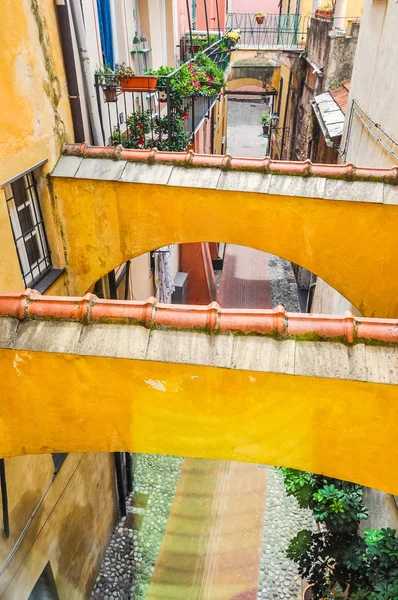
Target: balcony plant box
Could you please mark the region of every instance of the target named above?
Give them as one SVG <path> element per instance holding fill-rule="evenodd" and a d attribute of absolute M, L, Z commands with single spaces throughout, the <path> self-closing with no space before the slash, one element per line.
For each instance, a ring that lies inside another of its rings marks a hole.
<path fill-rule="evenodd" d="M 331 9 L 317 9 L 315 13 L 315 17 L 318 19 L 326 21 L 331 21 L 333 17 L 334 11 Z"/>
<path fill-rule="evenodd" d="M 141 76 L 131 75 L 129 76 L 121 77 L 120 82 L 121 89 L 124 91 L 137 92 L 154 92 L 156 89 L 157 77 L 153 76 Z"/>

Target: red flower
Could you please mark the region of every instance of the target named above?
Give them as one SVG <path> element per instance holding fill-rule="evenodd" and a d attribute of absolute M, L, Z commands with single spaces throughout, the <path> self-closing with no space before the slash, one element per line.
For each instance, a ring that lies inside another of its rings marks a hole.
<path fill-rule="evenodd" d="M 186 120 L 190 117 L 189 116 L 188 113 L 184 113 L 183 115 L 183 119 Z"/>
<path fill-rule="evenodd" d="M 137 125 L 138 128 L 142 129 L 142 125 L 143 124 L 139 123 Z"/>
<path fill-rule="evenodd" d="M 213 78 L 212 77 L 208 77 L 207 80 L 208 82 L 212 82 L 213 80 Z"/>

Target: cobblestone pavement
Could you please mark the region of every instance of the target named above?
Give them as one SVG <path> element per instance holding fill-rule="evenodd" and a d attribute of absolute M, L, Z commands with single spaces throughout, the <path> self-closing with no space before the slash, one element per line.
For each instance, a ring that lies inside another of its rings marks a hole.
<path fill-rule="evenodd" d="M 257 598 L 267 600 L 299 600 L 301 596 L 301 580 L 295 564 L 287 558 L 285 552 L 290 540 L 302 529 L 311 528 L 313 524 L 312 512 L 300 509 L 295 498 L 286 495 L 282 477 L 276 469 L 269 467 L 268 472 L 267 490 L 265 506 L 263 535 L 261 555 L 259 584 Z"/>
<path fill-rule="evenodd" d="M 128 513 L 126 518 L 119 519 L 104 557 L 100 572 L 91 596 L 91 600 L 138 600 L 146 597 L 161 545 L 184 459 L 179 457 L 140 454 L 134 455 L 134 492 L 128 498 Z"/>
<path fill-rule="evenodd" d="M 261 115 L 265 112 L 265 103 L 259 103 L 234 101 L 228 100 L 228 123 L 227 152 L 234 156 L 256 158 L 265 156 L 267 151 L 267 139 L 263 137 L 262 127 L 260 119 Z"/>

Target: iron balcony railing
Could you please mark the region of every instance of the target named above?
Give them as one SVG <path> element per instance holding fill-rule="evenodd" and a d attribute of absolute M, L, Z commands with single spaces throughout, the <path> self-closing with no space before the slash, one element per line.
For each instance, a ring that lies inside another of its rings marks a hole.
<path fill-rule="evenodd" d="M 188 66 L 194 69 L 197 55 L 168 74 L 159 76 L 156 90 L 129 91 L 123 90 L 119 82 L 115 83 L 115 76 L 111 74 L 95 75 L 95 85 L 104 145 L 122 145 L 128 148 L 146 149 L 155 147 L 160 150 L 183 151 L 188 147 L 195 133 L 219 97 L 219 90 L 215 88 L 214 95 L 201 95 L 200 90 L 176 103 L 176 96 L 173 85 L 177 79 L 182 68 Z M 229 64 L 231 51 L 227 41 L 222 38 L 217 40 L 202 52 L 224 71 Z"/>
<path fill-rule="evenodd" d="M 307 32 L 310 17 L 297 14 L 270 14 L 256 18 L 254 14 L 250 13 L 229 13 L 227 16 L 227 28 L 232 29 L 239 29 L 241 36 L 239 43 L 239 48 L 267 49 L 300 50 L 306 48 Z"/>

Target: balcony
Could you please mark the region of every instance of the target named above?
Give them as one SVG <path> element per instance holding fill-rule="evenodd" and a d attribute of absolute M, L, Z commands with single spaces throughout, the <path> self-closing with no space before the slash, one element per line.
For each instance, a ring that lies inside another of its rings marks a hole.
<path fill-rule="evenodd" d="M 190 144 L 195 133 L 218 99 L 224 84 L 224 73 L 230 61 L 231 47 L 230 41 L 224 37 L 212 36 L 209 46 L 196 54 L 177 68 L 162 67 L 156 71 L 147 71 L 143 77 L 135 77 L 131 85 L 123 69 L 114 72 L 105 70 L 95 75 L 95 87 L 103 137 L 105 145 L 122 145 L 127 148 L 138 149 L 156 148 L 169 151 L 184 151 Z M 192 43 L 189 48 L 194 52 Z"/>
<path fill-rule="evenodd" d="M 239 44 L 239 48 L 246 49 L 254 49 L 261 50 L 268 49 L 291 50 L 302 50 L 306 47 L 307 31 L 309 23 L 309 17 L 296 14 L 270 14 L 256 17 L 253 13 L 229 13 L 227 16 L 227 29 L 239 29 L 241 36 Z"/>

